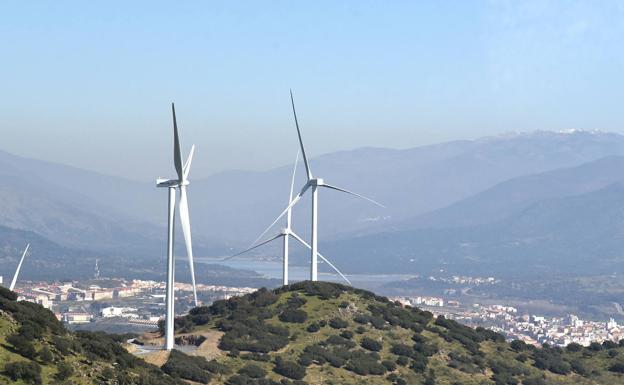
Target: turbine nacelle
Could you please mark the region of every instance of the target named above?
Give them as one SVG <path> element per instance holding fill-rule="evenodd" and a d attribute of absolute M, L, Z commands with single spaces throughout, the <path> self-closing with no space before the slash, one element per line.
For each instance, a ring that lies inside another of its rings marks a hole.
<path fill-rule="evenodd" d="M 159 187 L 177 187 L 180 185 L 179 180 L 175 179 L 168 179 L 158 178 L 156 181 L 156 186 Z"/>

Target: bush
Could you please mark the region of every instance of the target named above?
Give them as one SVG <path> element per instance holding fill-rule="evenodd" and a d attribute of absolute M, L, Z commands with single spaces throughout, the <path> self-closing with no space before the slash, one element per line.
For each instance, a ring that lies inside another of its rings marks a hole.
<path fill-rule="evenodd" d="M 178 377 L 184 379 L 206 384 L 210 382 L 211 378 L 211 373 L 217 373 L 221 374 L 227 372 L 227 370 L 223 365 L 219 364 L 215 361 L 207 362 L 203 357 L 189 356 L 177 350 L 172 350 L 169 357 L 168 361 L 162 366 L 162 370 L 173 377 Z"/>
<path fill-rule="evenodd" d="M 589 346 L 588 349 L 592 351 L 600 351 L 604 348 L 603 347 L 600 343 L 596 342 L 592 342 Z"/>
<path fill-rule="evenodd" d="M 399 356 L 396 361 L 397 365 L 406 366 L 409 362 L 409 358 L 405 356 Z"/>
<path fill-rule="evenodd" d="M 343 346 L 349 349 L 354 347 L 356 346 L 355 342 L 352 341 L 343 337 L 337 335 L 333 335 L 329 337 L 326 339 L 325 344 L 330 345 L 336 345 Z"/>
<path fill-rule="evenodd" d="M 609 340 L 605 340 L 604 342 L 603 340 L 602 346 L 606 349 L 614 349 L 618 347 L 618 344 L 614 342 Z"/>
<path fill-rule="evenodd" d="M 300 380 L 304 378 L 306 374 L 306 368 L 296 363 L 296 362 L 284 360 L 278 357 L 276 361 L 276 365 L 274 369 L 275 372 L 283 376 L 296 380 Z"/>
<path fill-rule="evenodd" d="M 309 325 L 306 330 L 311 333 L 319 332 L 320 328 L 319 324 L 315 322 Z"/>
<path fill-rule="evenodd" d="M 612 372 L 619 373 L 624 373 L 624 363 L 621 363 L 617 362 L 619 363 L 614 363 L 614 364 L 610 366 L 608 370 Z"/>
<path fill-rule="evenodd" d="M 566 346 L 566 350 L 569 352 L 578 352 L 582 350 L 583 348 L 583 346 L 577 343 L 573 342 Z"/>
<path fill-rule="evenodd" d="M 20 335 L 11 335 L 5 340 L 14 347 L 16 352 L 21 355 L 25 357 L 30 359 L 34 359 L 36 355 L 36 351 L 33 345 L 30 340 Z"/>
<path fill-rule="evenodd" d="M 349 330 L 345 330 L 340 333 L 340 336 L 346 339 L 352 339 L 354 335 L 355 334 L 351 331 Z"/>
<path fill-rule="evenodd" d="M 348 323 L 346 320 L 337 317 L 330 320 L 329 324 L 332 328 L 337 329 L 347 328 L 348 327 Z"/>
<path fill-rule="evenodd" d="M 376 352 L 381 351 L 382 347 L 383 347 L 382 343 L 373 339 L 366 337 L 364 337 L 361 341 L 360 345 L 365 349 Z"/>
<path fill-rule="evenodd" d="M 254 364 L 249 364 L 239 369 L 238 373 L 242 375 L 245 375 L 252 378 L 262 378 L 266 376 L 266 371 L 262 368 Z"/>
<path fill-rule="evenodd" d="M 304 310 L 296 309 L 292 309 L 288 308 L 279 315 L 279 319 L 283 322 L 294 323 L 303 323 L 307 320 L 308 316 Z"/>
<path fill-rule="evenodd" d="M 414 352 L 413 348 L 408 345 L 404 344 L 396 344 L 391 347 L 391 352 L 396 355 L 409 357 L 413 355 L 415 353 Z"/>
<path fill-rule="evenodd" d="M 46 364 L 50 363 L 54 360 L 54 356 L 50 350 L 47 346 L 44 346 L 40 352 L 39 353 L 39 357 L 44 364 Z"/>
<path fill-rule="evenodd" d="M 33 362 L 17 362 L 13 363 L 9 363 L 5 365 L 5 373 L 14 381 L 23 380 L 25 383 L 30 384 L 38 385 L 42 384 L 41 373 L 41 367 L 37 363 Z"/>
<path fill-rule="evenodd" d="M 385 361 L 382 361 L 382 365 L 389 371 L 391 372 L 396 370 L 397 366 L 395 362 L 387 360 L 383 360 Z"/>
<path fill-rule="evenodd" d="M 63 361 L 60 361 L 57 365 L 57 372 L 54 378 L 60 381 L 66 380 L 68 378 L 72 375 L 74 371 L 71 365 Z"/>
<path fill-rule="evenodd" d="M 527 345 L 524 341 L 518 340 L 514 340 L 510 343 L 510 347 L 517 352 L 523 351 L 527 349 Z"/>

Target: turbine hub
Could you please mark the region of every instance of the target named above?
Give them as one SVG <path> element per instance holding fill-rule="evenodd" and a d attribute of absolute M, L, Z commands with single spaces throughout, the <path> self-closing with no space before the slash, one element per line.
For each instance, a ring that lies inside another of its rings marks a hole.
<path fill-rule="evenodd" d="M 324 180 L 321 178 L 314 178 L 309 181 L 309 182 L 311 186 L 323 186 L 324 184 Z"/>

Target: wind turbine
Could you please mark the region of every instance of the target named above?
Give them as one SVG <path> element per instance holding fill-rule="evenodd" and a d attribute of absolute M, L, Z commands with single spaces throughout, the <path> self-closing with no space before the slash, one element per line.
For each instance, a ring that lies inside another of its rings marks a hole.
<path fill-rule="evenodd" d="M 22 264 L 30 245 L 28 243 L 24 250 L 12 280 L 10 286 L 9 285 L 9 290 L 13 291 L 16 284 L 17 280 Z"/>
<path fill-rule="evenodd" d="M 262 237 L 276 222 L 289 212 L 292 207 L 300 200 L 307 190 L 311 188 L 312 201 L 311 214 L 311 262 L 310 281 L 318 281 L 317 266 L 318 246 L 318 192 L 320 187 L 326 188 L 346 193 L 366 200 L 380 207 L 384 208 L 386 207 L 369 198 L 357 193 L 332 185 L 328 184 L 321 178 L 313 177 L 306 154 L 297 118 L 292 89 L 290 95 L 293 114 L 298 136 L 300 147 L 304 162 L 306 171 L 307 181 L 298 194 L 292 199 L 287 207 L 261 235 L 258 239 Z"/>
<path fill-rule="evenodd" d="M 158 178 L 156 182 L 158 187 L 164 187 L 168 188 L 168 228 L 167 251 L 167 274 L 166 291 L 165 350 L 172 350 L 174 343 L 174 328 L 175 272 L 174 249 L 174 226 L 176 199 L 176 189 L 180 188 L 180 206 L 179 210 L 181 223 L 188 257 L 195 306 L 198 306 L 194 269 L 192 245 L 187 193 L 186 189 L 189 184 L 188 176 L 194 153 L 194 144 L 192 147 L 186 162 L 182 164 L 179 138 L 174 104 L 172 102 L 172 110 L 174 134 L 174 165 L 177 175 L 177 179 L 164 179 Z"/>
<path fill-rule="evenodd" d="M 277 234 L 266 240 L 258 243 L 258 239 L 248 248 L 236 254 L 221 260 L 225 261 L 241 255 L 275 240 L 282 237 L 283 245 L 283 285 L 288 285 L 289 281 L 288 275 L 289 247 L 289 237 L 292 237 L 310 250 L 311 246 L 295 233 L 292 229 L 291 223 L 292 219 L 292 206 L 287 210 L 286 227 L 280 230 Z M 296 171 L 299 157 L 299 150 L 294 165 L 292 175 L 289 199 L 288 203 L 292 203 Z M 337 272 L 350 286 L 351 283 L 346 276 L 327 259 L 318 252 L 318 256 Z M 269 229 L 266 229 L 261 236 L 262 237 Z"/>

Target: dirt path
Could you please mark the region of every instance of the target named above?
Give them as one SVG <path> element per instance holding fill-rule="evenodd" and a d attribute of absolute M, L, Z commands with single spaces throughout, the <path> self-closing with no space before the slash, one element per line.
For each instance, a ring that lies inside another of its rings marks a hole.
<path fill-rule="evenodd" d="M 223 353 L 218 347 L 219 341 L 224 333 L 220 331 L 208 331 L 210 332 L 201 333 L 202 336 L 206 337 L 206 340 L 199 346 L 195 352 L 195 355 L 203 357 L 209 360 L 213 359 L 223 354 Z"/>

